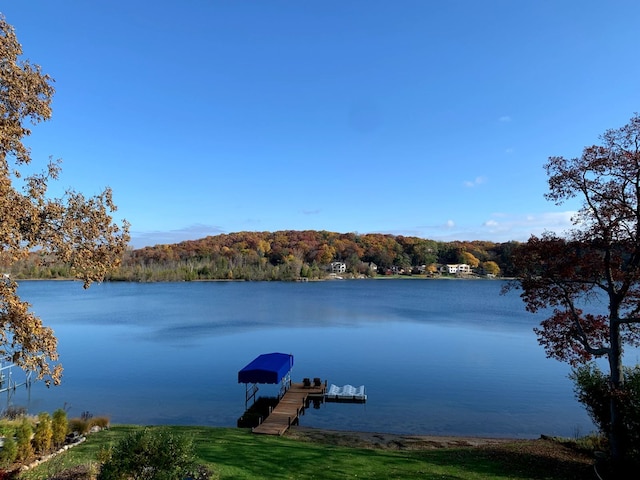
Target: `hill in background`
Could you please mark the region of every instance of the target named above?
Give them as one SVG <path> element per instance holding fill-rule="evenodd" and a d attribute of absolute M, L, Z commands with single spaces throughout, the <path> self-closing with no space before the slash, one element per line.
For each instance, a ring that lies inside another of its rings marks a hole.
<path fill-rule="evenodd" d="M 469 273 L 463 270 L 463 274 L 499 276 L 510 276 L 513 272 L 511 253 L 518 242 L 497 243 L 486 241 L 465 241 L 443 242 L 401 235 L 344 233 L 308 230 L 302 231 L 287 230 L 272 232 L 242 232 L 205 237 L 201 239 L 131 250 L 126 253 L 120 268 L 105 280 L 138 281 L 158 281 L 231 279 L 246 280 L 276 280 L 323 279 L 333 274 L 348 277 L 401 274 L 432 276 L 456 273 L 447 270 L 446 265 L 469 265 Z M 68 265 L 49 265 L 35 254 L 30 259 L 18 263 L 11 273 L 16 278 L 69 278 L 73 276 Z"/>

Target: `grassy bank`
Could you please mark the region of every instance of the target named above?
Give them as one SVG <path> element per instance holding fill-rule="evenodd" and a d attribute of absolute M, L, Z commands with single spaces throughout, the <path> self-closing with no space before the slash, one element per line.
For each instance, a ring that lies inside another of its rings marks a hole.
<path fill-rule="evenodd" d="M 216 479 L 333 479 L 356 478 L 379 479 L 507 479 L 552 479 L 557 480 L 591 478 L 590 461 L 587 456 L 582 456 L 561 444 L 548 440 L 515 441 L 481 446 L 460 446 L 437 448 L 426 443 L 420 448 L 407 448 L 400 444 L 393 448 L 370 445 L 349 446 L 331 436 L 313 439 L 263 436 L 255 435 L 244 429 L 201 427 L 170 427 L 178 432 L 193 436 L 200 462 L 212 468 Z M 110 429 L 90 435 L 87 441 L 31 471 L 23 473 L 20 478 L 26 480 L 43 480 L 75 465 L 96 465 L 96 455 L 101 447 L 115 443 L 137 426 L 115 426 Z"/>

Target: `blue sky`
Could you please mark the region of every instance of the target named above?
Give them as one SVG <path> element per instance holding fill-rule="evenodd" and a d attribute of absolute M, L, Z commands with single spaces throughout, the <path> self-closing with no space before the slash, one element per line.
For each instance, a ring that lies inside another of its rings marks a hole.
<path fill-rule="evenodd" d="M 0 8 L 23 45 L 25 56 L 56 79 L 52 121 L 34 127 L 29 143 L 38 169 L 50 156 L 63 159 L 63 173 L 51 193 L 56 195 L 69 186 L 90 196 L 110 186 L 119 209 L 115 217 L 129 220 L 134 248 L 238 231 L 315 230 L 412 235 L 438 240 L 524 240 L 545 230 L 563 232 L 576 205 L 556 206 L 543 198 L 547 185 L 543 166 L 549 156 L 576 157 L 607 129 L 623 126 L 640 107 L 640 65 L 637 61 L 637 26 L 640 22 L 640 1 L 533 0 L 367 1 L 61 0 L 3 1 Z"/>

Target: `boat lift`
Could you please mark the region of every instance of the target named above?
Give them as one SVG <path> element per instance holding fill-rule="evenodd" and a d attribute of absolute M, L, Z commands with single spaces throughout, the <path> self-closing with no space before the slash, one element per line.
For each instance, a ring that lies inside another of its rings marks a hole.
<path fill-rule="evenodd" d="M 26 371 L 24 380 L 16 381 L 12 374 L 13 367 L 17 367 L 17 365 L 13 363 L 5 364 L 0 363 L 0 393 L 15 391 L 18 387 L 25 386 L 30 389 L 32 381 L 32 371 Z"/>

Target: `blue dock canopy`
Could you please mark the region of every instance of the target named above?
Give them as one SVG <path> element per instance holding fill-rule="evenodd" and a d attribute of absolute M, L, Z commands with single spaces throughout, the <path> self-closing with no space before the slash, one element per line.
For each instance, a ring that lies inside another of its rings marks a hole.
<path fill-rule="evenodd" d="M 293 365 L 293 355 L 280 353 L 271 353 L 269 354 L 263 354 L 259 356 L 238 372 L 238 383 L 243 383 L 278 384 L 290 371 Z"/>

